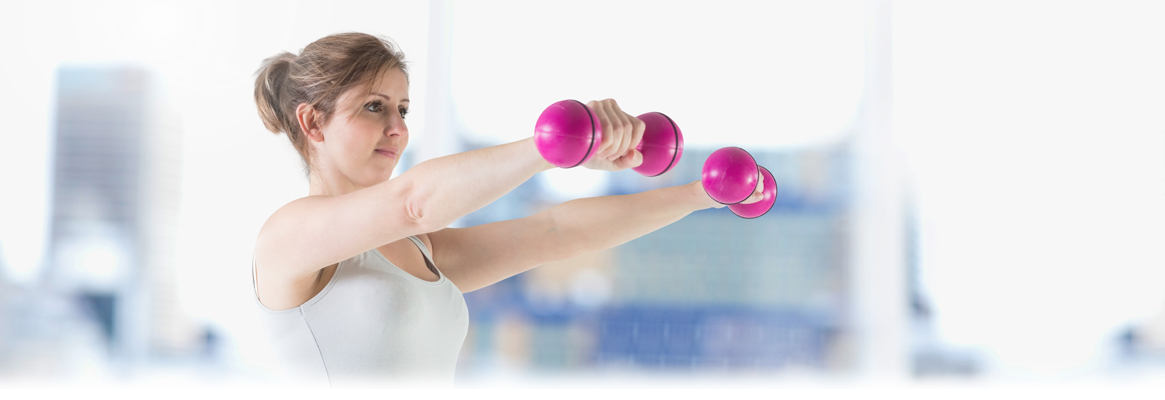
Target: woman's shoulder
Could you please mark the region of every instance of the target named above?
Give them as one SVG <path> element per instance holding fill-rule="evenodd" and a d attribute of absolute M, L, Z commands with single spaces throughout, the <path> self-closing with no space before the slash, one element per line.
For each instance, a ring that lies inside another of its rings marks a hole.
<path fill-rule="evenodd" d="M 259 230 L 259 235 L 276 233 L 272 231 L 283 227 L 281 223 L 288 219 L 293 219 L 300 216 L 325 196 L 313 195 L 309 195 L 292 200 L 280 206 L 270 213 Z"/>
<path fill-rule="evenodd" d="M 274 210 L 266 219 L 256 234 L 253 250 L 253 261 L 257 270 L 262 274 L 285 280 L 290 279 L 295 280 L 317 274 L 319 270 L 336 262 L 336 255 L 322 257 L 316 249 L 320 249 L 319 242 L 328 240 L 318 232 L 327 232 L 327 215 L 319 215 L 318 202 L 329 196 L 309 195 L 292 200 Z"/>

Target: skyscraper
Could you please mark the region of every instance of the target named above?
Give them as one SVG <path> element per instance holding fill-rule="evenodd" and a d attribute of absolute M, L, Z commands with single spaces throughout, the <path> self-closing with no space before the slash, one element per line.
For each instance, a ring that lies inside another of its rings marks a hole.
<path fill-rule="evenodd" d="M 179 200 L 180 132 L 155 79 L 143 69 L 124 67 L 63 67 L 58 72 L 56 130 L 53 157 L 50 234 L 46 278 L 48 288 L 79 299 L 107 336 L 111 357 L 122 360 L 137 360 L 154 350 L 170 348 L 192 334 L 173 331 L 183 321 L 174 301 L 174 242 Z"/>

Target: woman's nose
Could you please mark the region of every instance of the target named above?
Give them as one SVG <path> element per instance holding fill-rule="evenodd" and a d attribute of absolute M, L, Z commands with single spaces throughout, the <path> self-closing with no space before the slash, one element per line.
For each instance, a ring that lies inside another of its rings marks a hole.
<path fill-rule="evenodd" d="M 385 129 L 385 134 L 388 136 L 403 136 L 408 135 L 408 131 L 407 126 L 402 118 L 394 118 Z"/>

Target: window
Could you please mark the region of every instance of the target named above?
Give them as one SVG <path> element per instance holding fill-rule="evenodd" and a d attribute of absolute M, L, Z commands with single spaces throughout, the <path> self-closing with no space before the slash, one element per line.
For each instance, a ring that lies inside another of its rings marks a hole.
<path fill-rule="evenodd" d="M 685 134 L 686 145 L 716 147 L 732 145 L 753 149 L 808 145 L 836 140 L 856 112 L 863 84 L 863 4 L 856 1 L 808 2 L 726 2 L 713 7 L 700 2 L 590 2 L 586 3 L 502 1 L 480 2 L 461 1 L 453 3 L 450 29 L 452 90 L 456 111 L 472 141 L 502 143 L 530 136 L 539 113 L 549 104 L 569 97 L 582 101 L 612 97 L 631 115 L 659 110 L 675 119 Z"/>

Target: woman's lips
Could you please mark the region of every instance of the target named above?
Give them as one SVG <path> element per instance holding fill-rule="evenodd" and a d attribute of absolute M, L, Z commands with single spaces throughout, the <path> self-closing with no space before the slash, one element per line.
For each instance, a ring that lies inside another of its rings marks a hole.
<path fill-rule="evenodd" d="M 394 158 L 397 158 L 398 154 L 395 151 L 382 149 L 381 149 L 374 150 L 379 154 Z"/>

